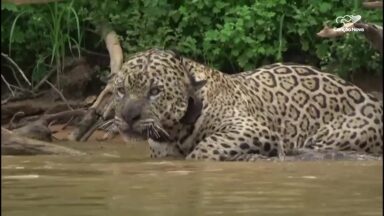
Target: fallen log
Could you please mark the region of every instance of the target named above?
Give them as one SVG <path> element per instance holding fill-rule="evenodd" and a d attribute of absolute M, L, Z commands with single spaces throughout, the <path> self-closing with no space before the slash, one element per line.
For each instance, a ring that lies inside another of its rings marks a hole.
<path fill-rule="evenodd" d="M 65 111 L 53 114 L 46 114 L 39 118 L 39 119 L 24 126 L 13 130 L 12 132 L 21 136 L 22 136 L 39 140 L 44 141 L 51 142 L 52 140 L 52 132 L 49 127 L 49 124 L 53 121 L 57 121 L 62 119 L 66 119 L 68 122 L 68 119 L 79 116 L 83 116 L 85 113 L 85 111 L 81 109 L 77 109 L 79 110 L 75 110 Z M 10 122 L 10 128 L 11 130 L 13 126 L 13 122 Z"/>
<path fill-rule="evenodd" d="M 77 156 L 86 155 L 83 152 L 66 147 L 53 144 L 20 136 L 4 128 L 1 128 L 1 154 L 4 155 L 64 155 Z"/>
<path fill-rule="evenodd" d="M 28 99 L 28 100 L 12 102 L 1 106 L 1 124 L 7 124 L 15 113 L 20 112 L 24 112 L 24 118 L 28 116 L 40 115 L 48 112 L 51 113 L 55 113 L 64 111 L 68 110 L 68 105 L 64 102 L 54 102 L 43 99 Z M 90 105 L 84 101 L 69 101 L 70 106 L 75 109 L 79 109 L 84 108 Z"/>

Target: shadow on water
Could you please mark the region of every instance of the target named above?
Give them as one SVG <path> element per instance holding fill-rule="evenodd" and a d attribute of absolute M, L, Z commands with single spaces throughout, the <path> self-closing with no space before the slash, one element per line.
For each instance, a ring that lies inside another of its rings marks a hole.
<path fill-rule="evenodd" d="M 91 216 L 120 215 L 278 215 L 382 215 L 382 161 L 329 161 L 295 162 L 195 162 L 171 160 L 149 160 L 146 154 L 146 144 L 137 142 L 129 144 L 108 143 L 63 143 L 91 153 L 90 155 L 80 158 L 57 156 L 14 157 L 2 156 L 2 213 L 7 216 L 30 215 L 87 215 Z"/>

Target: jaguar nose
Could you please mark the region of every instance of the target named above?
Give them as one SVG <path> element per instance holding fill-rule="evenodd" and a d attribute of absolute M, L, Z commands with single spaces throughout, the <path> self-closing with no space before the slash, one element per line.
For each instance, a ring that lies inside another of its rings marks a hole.
<path fill-rule="evenodd" d="M 139 100 L 128 100 L 123 107 L 121 115 L 124 121 L 130 126 L 131 126 L 137 121 L 141 118 L 141 114 L 143 106 L 143 102 L 142 104 Z"/>

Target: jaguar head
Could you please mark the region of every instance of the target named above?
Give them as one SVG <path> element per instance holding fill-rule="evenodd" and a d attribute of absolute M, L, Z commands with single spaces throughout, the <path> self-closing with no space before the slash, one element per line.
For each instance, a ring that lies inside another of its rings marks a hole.
<path fill-rule="evenodd" d="M 182 58 L 173 53 L 157 50 L 149 50 L 149 51 L 136 55 L 128 60 L 122 67 L 121 75 L 115 78 L 115 97 L 116 105 L 115 120 L 122 135 L 127 138 L 132 137 L 140 137 L 153 140 L 159 142 L 171 141 L 175 135 L 173 134 L 171 129 L 175 126 L 181 124 L 193 124 L 201 113 L 202 109 L 202 104 L 201 99 L 196 96 L 196 92 L 204 86 L 206 81 L 196 81 L 185 65 Z"/>

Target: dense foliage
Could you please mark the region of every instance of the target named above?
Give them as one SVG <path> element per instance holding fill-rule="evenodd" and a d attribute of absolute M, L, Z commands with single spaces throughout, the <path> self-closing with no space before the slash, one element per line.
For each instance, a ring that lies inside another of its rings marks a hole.
<path fill-rule="evenodd" d="M 80 47 L 92 50 L 98 50 L 105 45 L 93 30 L 98 23 L 108 21 L 121 37 L 123 48 L 126 53 L 132 53 L 153 47 L 167 48 L 177 50 L 185 55 L 228 72 L 245 70 L 276 61 L 298 61 L 322 67 L 347 78 L 351 72 L 363 70 L 373 72 L 381 71 L 381 58 L 370 46 L 361 33 L 351 33 L 337 39 L 322 39 L 316 36 L 316 32 L 320 31 L 325 23 L 336 27 L 335 17 L 350 14 L 360 14 L 364 21 L 378 23 L 382 21 L 381 11 L 362 9 L 360 1 L 276 0 L 225 0 L 218 1 L 202 0 L 181 1 L 163 0 L 123 0 L 93 1 L 80 0 L 29 6 L 17 6 L 9 4 L 2 4 L 2 50 L 32 72 L 34 80 L 38 80 L 47 71 L 46 67 L 61 63 L 60 59 L 67 55 L 78 55 Z"/>

